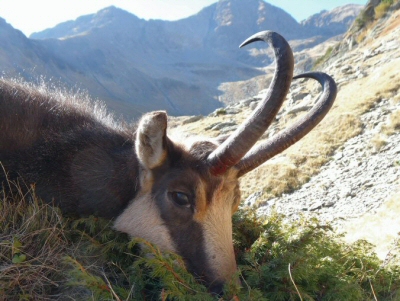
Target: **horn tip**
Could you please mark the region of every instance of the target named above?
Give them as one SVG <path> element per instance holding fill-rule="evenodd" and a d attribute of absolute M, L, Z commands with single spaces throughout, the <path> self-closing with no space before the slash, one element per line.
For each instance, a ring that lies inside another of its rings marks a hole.
<path fill-rule="evenodd" d="M 238 46 L 240 47 L 238 48 L 241 48 L 256 41 L 261 41 L 261 39 L 254 38 L 252 39 L 250 38 L 246 40 Z"/>
<path fill-rule="evenodd" d="M 265 41 L 269 39 L 267 37 L 273 34 L 277 34 L 275 32 L 266 30 L 268 31 L 262 31 L 255 34 L 246 39 L 239 47 L 240 48 L 257 41 Z"/>
<path fill-rule="evenodd" d="M 246 39 L 239 47 L 240 48 L 241 48 L 251 43 L 258 41 L 263 41 L 268 43 L 268 41 L 280 41 L 285 39 L 282 36 L 276 32 L 268 30 L 264 31 L 262 31 L 255 34 Z"/>

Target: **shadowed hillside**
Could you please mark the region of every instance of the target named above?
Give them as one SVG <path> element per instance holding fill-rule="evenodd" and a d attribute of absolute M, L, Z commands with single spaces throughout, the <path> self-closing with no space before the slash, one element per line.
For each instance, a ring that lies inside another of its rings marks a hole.
<path fill-rule="evenodd" d="M 142 20 L 134 15 L 115 7 L 108 7 L 94 14 L 63 23 L 39 33 L 32 34 L 29 39 L 2 21 L 1 24 L 0 43 L 9 46 L 0 50 L 0 61 L 6 62 L 2 70 L 6 76 L 21 76 L 30 81 L 34 81 L 43 76 L 60 85 L 64 85 L 70 88 L 87 90 L 91 96 L 104 100 L 112 110 L 129 118 L 139 116 L 148 111 L 157 110 L 167 110 L 170 115 L 208 114 L 222 105 L 219 97 L 223 92 L 219 90 L 220 83 L 246 80 L 262 73 L 259 68 L 270 64 L 272 60 L 269 52 L 264 50 L 265 45 L 259 44 L 247 49 L 238 49 L 239 44 L 249 36 L 262 30 L 275 30 L 288 39 L 296 39 L 299 49 L 308 48 L 327 39 L 333 35 L 343 33 L 347 27 L 347 20 L 340 21 L 340 9 L 329 15 L 330 20 L 335 16 L 343 26 L 337 31 L 338 24 L 331 21 L 322 24 L 299 24 L 286 12 L 261 0 L 222 0 L 189 17 L 178 21 Z M 352 19 L 356 16 L 360 8 L 356 6 L 351 9 Z M 301 42 L 311 38 L 313 42 Z"/>

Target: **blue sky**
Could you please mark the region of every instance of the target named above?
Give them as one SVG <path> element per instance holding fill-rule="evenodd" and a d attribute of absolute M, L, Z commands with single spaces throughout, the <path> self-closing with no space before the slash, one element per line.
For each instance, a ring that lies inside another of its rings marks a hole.
<path fill-rule="evenodd" d="M 73 20 L 80 16 L 94 13 L 103 8 L 112 5 L 119 7 L 132 13 L 141 18 L 150 19 L 177 20 L 195 14 L 203 8 L 217 2 L 217 0 L 83 0 L 35 0 L 31 1 L 21 0 L 0 0 L 0 16 L 14 27 L 22 31 L 25 35 L 29 36 L 33 32 L 40 31 L 54 26 L 62 22 L 69 20 Z M 268 0 L 267 2 L 283 9 L 293 16 L 296 20 L 300 21 L 324 9 L 329 10 L 338 6 L 353 3 L 365 5 L 367 0 L 272 0 Z"/>

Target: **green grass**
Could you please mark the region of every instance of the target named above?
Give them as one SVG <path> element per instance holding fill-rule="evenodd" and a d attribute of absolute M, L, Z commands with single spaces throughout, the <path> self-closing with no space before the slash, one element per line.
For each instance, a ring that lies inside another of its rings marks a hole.
<path fill-rule="evenodd" d="M 334 49 L 334 47 L 329 47 L 326 51 L 324 55 L 318 58 L 315 62 L 312 69 L 315 70 L 325 62 L 329 59 Z"/>
<path fill-rule="evenodd" d="M 261 222 L 252 211 L 240 211 L 234 215 L 234 241 L 239 269 L 237 276 L 241 279 L 242 288 L 233 282 L 226 285 L 224 297 L 219 299 L 208 294 L 206 288 L 187 272 L 181 259 L 176 254 L 160 252 L 156 246 L 139 239 L 130 241 L 127 236 L 111 229 L 109 221 L 92 217 L 81 219 L 73 219 L 62 216 L 58 209 L 41 203 L 33 194 L 11 196 L 1 192 L 0 213 L 0 300 L 202 300 L 375 300 L 374 294 L 378 300 L 400 300 L 400 266 L 393 263 L 384 265 L 372 251 L 372 246 L 364 241 L 348 244 L 343 243 L 340 236 L 333 234 L 328 226 L 322 226 L 315 220 L 298 222 L 290 224 L 285 223 L 281 215 L 274 215 Z"/>
<path fill-rule="evenodd" d="M 382 18 L 386 13 L 389 9 L 392 4 L 393 4 L 393 0 L 389 0 L 391 1 L 382 1 L 379 5 L 375 7 L 375 17 L 378 19 Z"/>

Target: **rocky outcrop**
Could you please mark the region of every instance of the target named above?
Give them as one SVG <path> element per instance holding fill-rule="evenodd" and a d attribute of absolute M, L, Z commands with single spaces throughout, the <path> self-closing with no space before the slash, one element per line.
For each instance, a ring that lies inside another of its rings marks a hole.
<path fill-rule="evenodd" d="M 372 219 L 375 227 L 374 232 L 379 232 L 383 235 L 389 231 L 397 233 L 400 229 L 394 229 L 378 228 L 387 221 L 380 222 L 373 217 L 376 212 L 381 212 L 387 201 L 400 202 L 400 134 L 399 130 L 400 94 L 400 86 L 393 77 L 400 64 L 400 52 L 399 46 L 400 28 L 398 20 L 400 10 L 388 18 L 386 24 L 392 30 L 384 32 L 378 30 L 382 24 L 378 23 L 376 31 L 380 33 L 366 41 L 364 46 L 360 46 L 332 61 L 325 71 L 333 76 L 336 80 L 340 89 L 344 89 L 353 83 L 361 82 L 366 77 L 374 84 L 383 86 L 374 87 L 368 86 L 376 101 L 361 117 L 362 129 L 361 133 L 350 139 L 337 149 L 328 162 L 321 168 L 319 173 L 313 177 L 299 189 L 291 193 L 273 199 L 263 200 L 261 191 L 256 191 L 246 199 L 245 204 L 249 206 L 258 203 L 259 207 L 258 211 L 260 215 L 268 215 L 272 211 L 277 211 L 284 214 L 290 219 L 297 219 L 301 216 L 317 218 L 332 225 L 338 230 L 346 230 L 347 225 L 352 224 L 368 214 L 368 219 Z M 295 100 L 297 96 L 290 96 L 288 101 L 294 104 L 286 109 L 287 114 L 295 108 Z M 390 135 L 384 132 L 390 123 L 394 127 Z M 385 90 L 390 83 L 395 84 L 384 93 L 377 93 L 372 91 Z M 351 228 L 352 235 L 363 230 Z M 300 96 L 301 92 L 294 89 L 291 92 Z M 357 238 L 368 238 L 367 232 Z M 388 246 L 386 244 L 382 256 L 386 255 Z M 388 75 L 385 70 L 392 70 L 392 75 Z"/>
<path fill-rule="evenodd" d="M 350 4 L 340 7 L 338 7 L 330 11 L 323 11 L 317 14 L 313 15 L 307 19 L 301 22 L 301 25 L 310 32 L 314 32 L 320 35 L 333 36 L 341 34 L 347 31 L 347 30 L 352 24 L 363 8 L 363 6 L 359 5 Z"/>
<path fill-rule="evenodd" d="M 360 217 L 367 212 L 373 212 L 378 208 L 396 192 L 396 188 L 400 183 L 400 168 L 397 162 L 400 155 L 400 133 L 391 135 L 380 149 L 371 142 L 376 135 L 380 133 L 381 129 L 388 121 L 389 112 L 400 110 L 400 103 L 395 104 L 393 99 L 385 99 L 378 104 L 369 112 L 361 117 L 366 126 L 362 133 L 346 142 L 333 156 L 331 161 L 322 167 L 320 173 L 312 178 L 309 182 L 293 193 L 285 195 L 276 199 L 269 200 L 258 210 L 261 215 L 268 215 L 271 210 L 276 210 L 292 218 L 297 218 L 301 215 L 318 217 L 322 221 L 328 222 L 339 227 L 347 220 Z M 246 203 L 250 204 L 257 199 L 252 195 Z M 400 194 L 400 190 L 396 193 Z"/>

